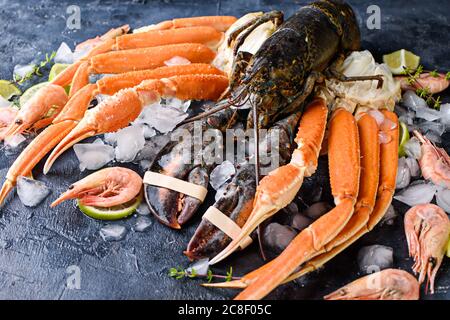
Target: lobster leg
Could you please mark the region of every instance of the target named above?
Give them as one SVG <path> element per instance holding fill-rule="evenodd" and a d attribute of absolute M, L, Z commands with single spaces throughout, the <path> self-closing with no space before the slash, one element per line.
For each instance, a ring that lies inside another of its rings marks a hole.
<path fill-rule="evenodd" d="M 291 202 L 302 185 L 303 177 L 312 175 L 315 171 L 317 167 L 317 160 L 325 130 L 328 110 L 323 99 L 317 99 L 307 106 L 301 119 L 297 136 L 295 140 L 299 147 L 294 151 L 290 163 L 284 166 L 278 168 L 262 179 L 256 193 L 253 211 L 242 229 L 240 236 L 234 239 L 224 250 L 211 260 L 211 264 L 217 263 L 225 258 L 241 246 L 243 239 L 251 234 L 261 222 L 267 219 Z"/>
<path fill-rule="evenodd" d="M 98 105 L 97 107 L 87 111 L 84 117 L 72 131 L 61 141 L 48 158 L 44 167 L 44 173 L 48 172 L 54 162 L 64 151 L 85 138 L 108 132 L 113 132 L 125 127 L 139 116 L 144 106 L 159 100 L 162 97 L 175 97 L 182 100 L 216 100 L 228 85 L 228 78 L 221 75 L 183 75 L 160 80 L 146 80 L 137 86 L 132 88 L 121 90 L 111 98 Z M 105 120 L 107 114 L 108 121 Z"/>

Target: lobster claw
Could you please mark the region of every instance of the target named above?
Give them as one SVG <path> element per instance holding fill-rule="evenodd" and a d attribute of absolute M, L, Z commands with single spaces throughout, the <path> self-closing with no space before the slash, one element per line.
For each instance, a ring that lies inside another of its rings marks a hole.
<path fill-rule="evenodd" d="M 213 206 L 233 221 L 241 228 L 248 218 L 252 209 L 254 196 L 256 191 L 255 182 L 255 173 L 253 165 L 247 164 L 237 170 L 236 174 L 226 188 L 221 197 L 217 200 Z M 205 258 L 212 258 L 224 249 L 232 240 L 229 236 L 206 219 L 203 219 L 192 237 L 184 254 L 193 260 Z"/>
<path fill-rule="evenodd" d="M 144 194 L 151 211 L 160 222 L 174 229 L 178 229 L 189 220 L 201 205 L 207 192 L 209 180 L 209 174 L 212 168 L 212 164 L 205 164 L 202 159 L 194 159 L 194 155 L 190 153 L 195 124 L 190 123 L 180 127 L 173 132 L 171 141 L 164 147 L 153 162 L 144 179 Z M 207 141 L 202 141 L 203 147 L 208 146 Z M 219 138 L 217 136 L 209 143 L 211 144 Z M 220 135 L 219 130 L 214 130 L 215 134 Z M 205 122 L 200 129 L 205 130 Z"/>

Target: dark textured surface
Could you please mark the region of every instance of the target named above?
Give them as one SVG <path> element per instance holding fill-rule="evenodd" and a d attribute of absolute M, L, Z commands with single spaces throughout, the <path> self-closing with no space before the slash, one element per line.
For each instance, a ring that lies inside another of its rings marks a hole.
<path fill-rule="evenodd" d="M 187 266 L 188 262 L 182 254 L 199 221 L 198 215 L 183 231 L 170 230 L 156 222 L 143 234 L 130 230 L 137 219 L 133 217 L 119 223 L 127 226 L 129 231 L 125 240 L 118 242 L 104 242 L 97 233 L 104 223 L 84 217 L 69 201 L 54 210 L 49 209 L 48 204 L 72 182 L 80 178 L 77 161 L 71 150 L 58 161 L 55 170 L 46 176 L 42 176 L 42 163 L 35 169 L 35 176 L 52 187 L 54 193 L 36 209 L 25 208 L 15 195 L 1 211 L 0 222 L 0 298 L 25 299 L 132 299 L 141 298 L 164 299 L 220 299 L 233 297 L 236 292 L 201 288 L 198 281 L 175 281 L 167 276 L 168 267 Z M 0 0 L 0 18 L 2 29 L 0 40 L 0 78 L 10 79 L 14 64 L 25 64 L 57 48 L 63 40 L 71 46 L 83 40 L 101 33 L 112 27 L 127 23 L 136 27 L 179 16 L 230 14 L 238 16 L 250 11 L 280 9 L 288 16 L 307 1 L 213 1 L 54 1 L 16 1 Z M 421 56 L 426 67 L 450 70 L 448 57 L 449 27 L 448 13 L 450 9 L 449 1 L 412 1 L 376 1 L 381 8 L 381 30 L 369 30 L 365 27 L 366 9 L 373 1 L 352 1 L 361 23 L 364 48 L 370 49 L 379 59 L 383 53 L 407 47 Z M 406 243 L 401 216 L 393 226 L 379 227 L 336 258 L 323 269 L 301 280 L 281 287 L 268 297 L 284 299 L 318 298 L 359 276 L 356 261 L 358 248 L 366 244 L 382 244 L 394 247 L 395 266 L 410 271 L 411 261 L 407 256 Z M 222 267 L 233 266 L 235 275 L 243 274 L 261 263 L 255 250 L 248 250 L 226 261 Z M 449 258 L 445 260 L 438 277 L 435 298 L 450 298 Z M 72 31 L 65 28 L 66 7 L 75 2 L 81 7 L 82 30 Z M 66 288 L 66 267 L 77 264 L 81 270 L 81 290 L 74 290 Z M 15 156 L 4 156 L 0 154 L 0 176 L 2 180 Z M 395 203 L 400 212 L 404 212 L 407 207 Z M 427 300 L 433 296 L 423 295 Z"/>

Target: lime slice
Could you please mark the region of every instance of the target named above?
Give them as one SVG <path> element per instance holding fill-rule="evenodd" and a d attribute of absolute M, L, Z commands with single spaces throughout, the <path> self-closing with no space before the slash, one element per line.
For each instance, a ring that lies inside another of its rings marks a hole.
<path fill-rule="evenodd" d="M 137 197 L 124 204 L 106 208 L 83 205 L 78 199 L 78 206 L 81 211 L 86 215 L 92 218 L 102 220 L 116 220 L 124 218 L 134 213 L 137 208 L 142 200 L 142 194 L 139 194 Z"/>
<path fill-rule="evenodd" d="M 420 57 L 415 55 L 411 52 L 404 49 L 402 49 L 383 56 L 383 62 L 388 66 L 392 73 L 396 75 L 404 73 L 405 68 L 410 69 L 408 70 L 414 71 L 418 68 L 420 61 Z"/>
<path fill-rule="evenodd" d="M 40 89 L 48 84 L 50 82 L 43 82 L 35 85 L 26 90 L 20 98 L 19 101 L 20 106 L 22 106 Z"/>
<path fill-rule="evenodd" d="M 49 74 L 48 81 L 51 82 L 55 77 L 69 66 L 69 64 L 67 64 L 55 63 L 52 67 Z"/>
<path fill-rule="evenodd" d="M 13 96 L 20 95 L 22 93 L 19 88 L 17 88 L 14 84 L 9 81 L 5 80 L 0 80 L 0 96 L 7 100 L 11 99 Z"/>
<path fill-rule="evenodd" d="M 404 123 L 400 121 L 400 132 L 399 147 L 398 151 L 399 157 L 407 156 L 406 155 L 406 153 L 404 149 L 404 146 L 406 143 L 410 138 L 410 137 L 407 125 Z"/>

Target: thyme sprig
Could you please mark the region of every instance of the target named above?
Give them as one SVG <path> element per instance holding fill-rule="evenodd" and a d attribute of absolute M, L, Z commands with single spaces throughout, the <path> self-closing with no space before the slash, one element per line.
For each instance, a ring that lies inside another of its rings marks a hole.
<path fill-rule="evenodd" d="M 170 268 L 169 271 L 169 276 L 178 280 L 180 280 L 184 278 L 206 278 L 209 284 L 214 279 L 223 279 L 227 282 L 234 280 L 240 279 L 240 277 L 234 277 L 233 274 L 233 270 L 231 266 L 228 271 L 227 270 L 226 275 L 224 275 L 214 274 L 211 269 L 208 269 L 207 274 L 205 275 L 201 275 L 193 268 L 188 269 L 178 268 Z"/>
<path fill-rule="evenodd" d="M 425 71 L 422 65 L 419 65 L 415 71 L 408 68 L 404 68 L 403 74 L 407 76 L 407 81 L 409 85 L 414 85 L 416 88 L 416 94 L 427 102 L 428 105 L 436 109 L 439 109 L 442 102 L 440 96 L 434 97 L 433 93 L 431 93 L 429 88 L 423 86 L 417 81 L 422 73 L 427 72 L 433 77 L 439 77 L 439 73 L 435 70 L 431 71 Z M 447 72 L 445 76 L 445 80 L 450 80 L 450 72 Z"/>
<path fill-rule="evenodd" d="M 56 55 L 56 51 L 53 51 L 49 56 L 48 52 L 45 56 L 45 60 L 44 60 L 40 62 L 36 65 L 34 65 L 32 70 L 22 77 L 17 77 L 14 73 L 13 78 L 14 76 L 14 82 L 20 85 L 29 80 L 35 75 L 41 77 L 43 76 L 42 71 L 41 69 L 45 67 L 52 62 L 52 61 Z"/>

